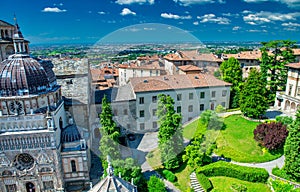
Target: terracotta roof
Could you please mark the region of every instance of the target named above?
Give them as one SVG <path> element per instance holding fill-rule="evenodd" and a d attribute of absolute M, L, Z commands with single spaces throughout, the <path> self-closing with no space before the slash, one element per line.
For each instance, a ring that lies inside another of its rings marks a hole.
<path fill-rule="evenodd" d="M 119 68 L 123 68 L 138 69 L 156 69 L 165 70 L 163 69 L 165 68 L 160 66 L 158 61 L 153 61 L 155 62 L 151 62 L 151 63 L 139 66 L 138 65 L 134 63 L 128 64 L 121 64 L 120 63 Z"/>
<path fill-rule="evenodd" d="M 300 55 L 300 48 L 296 49 L 292 49 L 295 56 L 296 55 Z"/>
<path fill-rule="evenodd" d="M 92 80 L 93 81 L 101 80 L 105 80 L 105 75 L 113 75 L 114 77 L 118 76 L 118 69 L 114 68 L 111 68 L 105 67 L 101 69 L 90 69 Z"/>
<path fill-rule="evenodd" d="M 153 91 L 172 90 L 176 89 L 197 88 L 215 86 L 230 86 L 231 84 L 220 80 L 211 75 L 207 74 L 190 74 L 186 75 L 171 75 L 152 77 L 140 77 L 130 78 L 130 82 L 134 92 L 144 92 Z"/>
<path fill-rule="evenodd" d="M 197 50 L 194 50 L 190 51 L 179 51 L 176 53 L 169 54 L 164 57 L 165 59 L 175 61 L 207 61 L 222 62 L 222 60 L 216 57 L 214 54 L 210 53 L 203 53 L 199 54 Z"/>
<path fill-rule="evenodd" d="M 201 71 L 202 69 L 196 66 L 192 65 L 186 65 L 182 66 L 177 67 L 181 70 L 185 72 L 190 71 Z"/>
<path fill-rule="evenodd" d="M 286 66 L 291 68 L 300 69 L 300 62 L 296 63 L 291 63 L 286 65 Z"/>
<path fill-rule="evenodd" d="M 237 54 L 223 54 L 223 57 L 227 59 L 231 58 L 232 57 L 233 57 L 237 59 L 242 59 L 257 60 L 262 57 L 261 51 L 245 51 L 241 52 Z"/>

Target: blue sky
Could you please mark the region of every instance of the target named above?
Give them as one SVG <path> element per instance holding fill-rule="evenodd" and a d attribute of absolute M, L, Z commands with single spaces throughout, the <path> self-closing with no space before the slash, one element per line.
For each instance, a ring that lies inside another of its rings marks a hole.
<path fill-rule="evenodd" d="M 15 12 L 17 16 L 18 22 L 24 35 L 33 44 L 56 43 L 94 43 L 113 32 L 127 27 L 127 32 L 131 32 L 131 37 L 142 35 L 141 30 L 159 34 L 164 38 L 173 36 L 173 39 L 181 38 L 170 31 L 162 32 L 162 30 L 156 30 L 154 25 L 150 28 L 146 27 L 140 28 L 130 26 L 133 25 L 140 26 L 140 24 L 149 23 L 157 23 L 161 26 L 168 25 L 173 26 L 189 33 L 202 41 L 266 41 L 274 39 L 288 39 L 300 41 L 300 0 L 59 0 L 16 0 L 0 1 L 0 19 L 14 24 L 13 16 Z M 116 35 L 116 38 L 125 39 L 120 35 Z"/>

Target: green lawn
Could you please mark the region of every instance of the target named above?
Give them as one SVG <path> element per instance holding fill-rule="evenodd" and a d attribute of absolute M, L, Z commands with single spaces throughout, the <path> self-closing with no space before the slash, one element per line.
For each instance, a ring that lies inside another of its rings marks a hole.
<path fill-rule="evenodd" d="M 233 178 L 228 177 L 224 177 L 220 176 L 222 177 L 211 177 L 209 178 L 214 188 L 212 191 L 215 192 L 232 192 L 233 190 L 229 188 L 234 184 L 234 183 L 243 185 L 247 187 L 247 192 L 271 192 L 271 191 L 267 185 L 262 183 L 253 183 Z"/>
<path fill-rule="evenodd" d="M 247 120 L 243 118 L 239 115 L 233 115 L 224 119 L 225 129 L 221 130 L 216 142 L 217 144 L 217 148 L 214 152 L 219 155 L 223 155 L 228 158 L 230 158 L 234 161 L 241 162 L 265 162 L 273 160 L 280 157 L 283 154 L 277 154 L 273 155 L 259 146 L 257 142 L 254 139 L 253 131 L 259 123 Z"/>
<path fill-rule="evenodd" d="M 197 130 L 203 133 L 205 132 L 205 127 L 200 125 L 199 120 L 200 119 L 197 119 L 193 121 L 183 127 L 183 137 L 190 140 L 191 139 L 195 136 L 196 130 Z"/>

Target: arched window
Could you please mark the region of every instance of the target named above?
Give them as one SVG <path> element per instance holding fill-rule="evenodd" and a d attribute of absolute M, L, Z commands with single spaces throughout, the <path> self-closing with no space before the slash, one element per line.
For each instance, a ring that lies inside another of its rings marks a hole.
<path fill-rule="evenodd" d="M 71 168 L 72 172 L 76 172 L 76 164 L 75 160 L 71 160 Z"/>

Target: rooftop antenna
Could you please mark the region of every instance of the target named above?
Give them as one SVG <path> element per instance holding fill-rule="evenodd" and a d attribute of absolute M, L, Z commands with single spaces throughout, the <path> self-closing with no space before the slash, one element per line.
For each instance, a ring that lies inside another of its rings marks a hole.
<path fill-rule="evenodd" d="M 14 12 L 14 17 L 15 25 L 17 25 L 17 21 L 16 14 Z"/>

